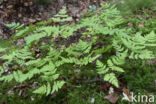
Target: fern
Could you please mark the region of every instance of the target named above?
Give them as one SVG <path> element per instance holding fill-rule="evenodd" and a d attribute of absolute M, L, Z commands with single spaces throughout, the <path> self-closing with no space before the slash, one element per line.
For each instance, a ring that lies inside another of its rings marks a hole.
<path fill-rule="evenodd" d="M 61 9 L 59 13 L 55 15 L 54 16 L 52 19 L 54 22 L 62 22 L 71 21 L 72 19 L 72 17 L 69 17 L 67 14 L 66 8 L 64 7 L 65 8 Z"/>
<path fill-rule="evenodd" d="M 58 89 L 59 89 L 66 83 L 63 81 L 56 81 L 58 82 L 54 82 L 52 93 L 55 93 L 53 92 L 58 91 Z"/>
<path fill-rule="evenodd" d="M 16 34 L 14 35 L 14 39 L 17 39 L 22 37 L 26 35 L 27 35 L 27 34 L 30 30 L 30 28 L 29 27 L 25 27 L 27 28 L 23 29 Z"/>
<path fill-rule="evenodd" d="M 18 32 L 14 35 L 14 39 L 16 39 L 24 37 L 26 44 L 30 45 L 32 43 L 35 41 L 39 42 L 40 40 L 41 39 L 45 37 L 52 37 L 54 38 L 59 36 L 59 35 L 63 38 L 67 38 L 72 35 L 73 35 L 73 33 L 76 29 L 69 25 L 59 26 L 46 26 L 47 22 L 42 22 L 41 24 L 41 22 L 35 25 L 36 26 L 31 26 L 31 25 L 25 28 Z M 56 22 L 65 22 L 71 20 L 72 18 L 67 15 L 66 14 L 66 8 L 63 8 L 58 14 L 53 17 L 55 18 L 49 19 L 51 20 L 47 23 Z M 37 26 L 39 25 L 40 27 Z M 29 36 L 26 36 L 27 35 Z"/>
<path fill-rule="evenodd" d="M 26 44 L 29 44 L 35 41 L 37 41 L 46 36 L 46 33 L 41 33 L 39 34 L 33 34 L 25 38 Z"/>
<path fill-rule="evenodd" d="M 47 83 L 47 85 L 44 85 L 38 88 L 37 90 L 33 91 L 33 93 L 40 94 L 47 94 L 45 95 L 53 94 L 56 90 L 56 92 L 66 83 L 63 81 L 56 81 L 58 82 L 54 82 L 53 89 L 51 87 L 50 83 Z"/>
<path fill-rule="evenodd" d="M 25 24 L 16 23 L 14 22 L 10 24 L 6 24 L 7 27 L 13 30 L 17 29 L 17 30 L 25 26 L 23 25 Z"/>
<path fill-rule="evenodd" d="M 123 65 L 125 62 L 125 60 L 127 52 L 126 52 L 124 53 L 120 56 L 119 57 L 115 56 L 110 59 L 107 60 L 107 64 L 105 65 L 100 61 L 99 60 L 96 62 L 97 68 L 97 72 L 98 74 L 102 74 L 105 75 L 104 78 L 104 80 L 109 82 L 117 87 L 119 87 L 116 76 L 115 77 L 115 73 L 107 74 L 112 71 L 120 72 L 124 72 L 123 68 L 122 68 L 117 65 Z"/>
<path fill-rule="evenodd" d="M 109 73 L 111 74 L 107 74 L 104 76 L 104 80 L 109 82 L 116 86 L 117 87 L 119 87 L 117 78 L 114 73 Z"/>
<path fill-rule="evenodd" d="M 14 29 L 18 29 L 18 31 L 13 37 L 13 43 L 11 47 L 4 47 L 0 46 L 0 59 L 4 61 L 2 67 L 0 67 L 1 72 L 0 75 L 0 81 L 11 83 L 11 81 L 17 82 L 17 84 L 30 83 L 38 83 L 37 88 L 32 89 L 32 85 L 29 84 L 28 88 L 29 88 L 31 92 L 38 94 L 43 94 L 47 95 L 52 94 L 62 88 L 65 83 L 70 83 L 70 80 L 73 80 L 70 75 L 75 75 L 75 69 L 79 68 L 82 73 L 86 70 L 92 71 L 96 70 L 98 74 L 103 76 L 104 81 L 106 81 L 119 88 L 118 79 L 118 73 L 123 73 L 125 69 L 123 66 L 126 66 L 127 60 L 131 59 L 140 60 L 144 60 L 151 59 L 155 58 L 155 52 L 151 49 L 156 47 L 156 35 L 153 31 L 149 33 L 145 34 L 138 32 L 134 35 L 133 31 L 118 25 L 122 25 L 124 20 L 120 14 L 120 13 L 115 7 L 108 4 L 103 4 L 99 10 L 93 12 L 93 15 L 89 16 L 86 18 L 84 17 L 79 23 L 75 24 L 71 23 L 72 18 L 66 14 L 66 9 L 64 8 L 56 15 L 52 18 L 47 21 L 43 21 L 33 25 L 21 27 L 19 24 L 13 24 L 9 27 L 14 27 Z M 23 38 L 25 42 L 21 47 L 16 43 L 18 38 Z M 79 33 L 80 35 L 76 41 L 72 38 Z M 3 73 L 5 69 L 9 70 L 8 74 Z M 73 41 L 69 40 L 73 39 Z M 93 74 L 96 75 L 96 73 Z"/>
<path fill-rule="evenodd" d="M 66 49 L 66 52 L 69 54 L 67 55 L 80 56 L 82 55 L 90 52 L 91 48 L 91 42 L 90 44 L 87 42 L 80 40 L 79 40 L 78 44 L 74 44 L 70 46 L 70 47 Z"/>
<path fill-rule="evenodd" d="M 40 94 L 42 93 L 43 94 L 47 93 L 49 96 L 51 89 L 50 83 L 48 83 L 47 86 L 45 85 L 42 86 L 33 92 L 33 93 Z"/>

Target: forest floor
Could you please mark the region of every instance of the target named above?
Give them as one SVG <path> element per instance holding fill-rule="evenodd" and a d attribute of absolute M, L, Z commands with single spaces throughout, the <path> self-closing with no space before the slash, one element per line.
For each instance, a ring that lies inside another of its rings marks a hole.
<path fill-rule="evenodd" d="M 107 1 L 105 0 L 77 0 L 55 0 L 50 1 L 50 3 L 46 4 L 40 4 L 31 0 L 2 0 L 0 3 L 0 36 L 5 35 L 12 35 L 9 33 L 11 33 L 9 29 L 8 29 L 3 25 L 6 24 L 12 23 L 14 22 L 24 24 L 26 25 L 33 24 L 42 20 L 47 20 L 57 13 L 62 7 L 66 7 L 68 12 L 69 16 L 73 17 L 73 22 L 75 22 L 79 21 L 80 18 L 79 17 L 85 13 L 90 9 L 92 9 L 96 10 L 102 2 L 103 3 Z"/>
<path fill-rule="evenodd" d="M 0 3 L 0 39 L 3 37 L 8 38 L 12 35 L 12 31 L 3 24 L 5 24 L 14 23 L 12 22 L 20 23 L 26 25 L 28 25 L 36 23 L 40 21 L 47 20 L 53 16 L 53 15 L 57 14 L 62 7 L 66 7 L 67 9 L 68 14 L 72 17 L 72 22 L 74 23 L 79 21 L 81 16 L 81 15 L 85 14 L 88 10 L 93 10 L 93 11 L 100 7 L 100 4 L 103 3 L 107 2 L 107 0 L 58 0 L 54 0 L 52 1 L 48 4 L 42 5 L 44 4 L 39 4 L 30 0 L 2 0 Z M 52 99 L 57 104 L 61 104 L 62 102 L 66 102 L 67 99 L 70 99 L 70 104 L 89 104 L 85 102 L 95 102 L 94 99 L 98 100 L 98 104 L 110 104 L 110 103 L 114 104 L 120 99 L 118 95 L 122 95 L 122 93 L 124 93 L 130 97 L 131 97 L 130 93 L 130 89 L 128 87 L 127 83 L 129 83 L 121 79 L 119 83 L 123 86 L 119 89 L 115 88 L 111 85 L 108 83 L 98 82 L 99 87 L 96 87 L 96 81 L 92 83 L 88 82 L 84 83 L 82 87 L 81 88 L 65 90 L 63 95 L 60 93 Z M 137 71 L 140 69 L 138 68 L 135 73 L 130 71 L 132 70 L 128 70 L 127 73 L 133 73 L 128 75 L 124 78 L 128 78 L 125 80 L 129 80 L 133 74 L 142 73 L 143 76 L 146 72 L 142 71 L 143 72 Z M 130 83 L 132 87 L 131 86 L 132 89 L 138 86 L 143 88 L 145 87 L 138 84 L 136 83 L 138 82 L 133 82 L 133 80 L 136 81 L 137 77 L 128 82 Z M 132 27 L 136 24 L 130 23 L 127 23 L 127 26 Z M 140 27 L 144 25 L 141 21 L 139 24 Z M 120 100 L 118 104 L 125 104 L 121 101 Z M 150 92 L 147 86 L 147 93 L 151 93 Z M 63 98 L 62 99 L 64 100 L 58 101 L 56 100 Z M 115 93 L 111 94 L 108 93 L 113 92 L 115 91 Z M 108 100 L 108 101 L 103 100 L 104 98 Z M 37 101 L 41 103 L 43 99 L 40 101 Z M 154 61 L 150 61 L 151 64 Z M 69 94 L 66 96 L 67 92 Z M 90 100 L 91 101 L 86 101 L 86 100 Z M 103 92 L 105 93 L 101 93 L 101 91 Z M 44 99 L 46 101 L 47 98 Z M 141 80 L 144 81 L 144 80 L 145 79 Z M 77 101 L 79 101 L 81 102 L 77 102 Z M 121 78 L 123 77 L 122 75 Z M 87 86 L 90 85 L 89 87 Z"/>

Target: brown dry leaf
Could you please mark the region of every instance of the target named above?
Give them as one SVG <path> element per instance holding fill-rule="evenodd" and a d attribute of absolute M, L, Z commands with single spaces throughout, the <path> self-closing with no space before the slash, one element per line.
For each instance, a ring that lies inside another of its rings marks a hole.
<path fill-rule="evenodd" d="M 34 3 L 30 1 L 29 4 L 29 6 L 32 6 L 33 4 Z"/>
<path fill-rule="evenodd" d="M 118 101 L 119 97 L 117 94 L 113 93 L 104 97 L 106 99 L 113 104 L 114 104 Z"/>
<path fill-rule="evenodd" d="M 130 90 L 124 87 L 122 90 L 125 94 L 130 94 Z"/>
<path fill-rule="evenodd" d="M 102 85 L 101 89 L 105 92 L 107 92 L 109 89 L 110 85 L 108 83 L 104 83 L 106 84 Z"/>
<path fill-rule="evenodd" d="M 25 2 L 24 5 L 24 6 L 28 7 L 26 6 L 29 6 L 29 2 Z"/>
<path fill-rule="evenodd" d="M 20 12 L 18 15 L 18 18 L 21 18 L 22 16 L 22 14 Z"/>
<path fill-rule="evenodd" d="M 125 93 L 129 99 L 131 99 L 131 95 L 130 90 L 124 87 L 122 90 L 124 94 Z"/>
<path fill-rule="evenodd" d="M 35 19 L 31 19 L 30 17 L 29 22 L 32 23 L 33 23 L 37 21 Z"/>
<path fill-rule="evenodd" d="M 15 6 L 12 5 L 7 6 L 8 9 L 11 9 Z"/>
<path fill-rule="evenodd" d="M 36 18 L 36 20 L 41 21 L 43 19 L 39 18 Z"/>

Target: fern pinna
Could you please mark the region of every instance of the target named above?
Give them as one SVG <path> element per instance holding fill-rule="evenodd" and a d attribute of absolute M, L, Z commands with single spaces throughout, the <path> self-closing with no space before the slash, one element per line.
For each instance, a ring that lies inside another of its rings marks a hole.
<path fill-rule="evenodd" d="M 126 60 L 132 59 L 134 60 L 151 59 L 155 58 L 155 55 L 151 49 L 156 46 L 156 35 L 154 31 L 153 31 L 148 34 L 144 34 L 138 33 L 134 34 L 131 30 L 126 28 L 120 27 L 124 20 L 121 16 L 119 11 L 115 7 L 108 4 L 102 4 L 100 9 L 94 12 L 92 16 L 84 17 L 79 23 L 75 24 L 71 23 L 72 18 L 66 14 L 66 8 L 62 9 L 59 13 L 49 20 L 40 22 L 33 25 L 28 26 L 20 25 L 16 23 L 7 26 L 13 29 L 17 29 L 18 31 L 13 37 L 14 44 L 12 44 L 11 49 L 7 49 L 11 47 L 0 47 L 0 59 L 4 62 L 2 67 L 0 67 L 1 73 L 0 80 L 4 83 L 14 81 L 19 84 L 28 83 L 32 83 L 28 86 L 30 87 L 33 93 L 49 95 L 52 94 L 62 88 L 65 84 L 70 85 L 68 79 L 73 80 L 68 76 L 72 75 L 76 75 L 76 71 L 77 67 L 82 73 L 88 66 L 90 71 L 95 71 L 99 74 L 104 76 L 104 81 L 107 81 L 114 85 L 114 86 L 119 87 L 118 78 L 117 80 L 118 73 L 124 72 L 123 65 L 126 65 Z M 20 46 L 16 44 L 16 41 L 22 38 L 24 39 L 24 46 Z M 78 39 L 71 40 L 75 34 L 80 35 Z M 31 88 L 35 83 L 37 83 L 36 88 Z M 8 73 L 4 74 L 6 69 L 8 69 Z"/>

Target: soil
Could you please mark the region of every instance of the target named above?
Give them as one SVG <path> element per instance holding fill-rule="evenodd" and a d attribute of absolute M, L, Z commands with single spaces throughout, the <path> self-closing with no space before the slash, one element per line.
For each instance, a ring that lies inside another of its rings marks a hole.
<path fill-rule="evenodd" d="M 102 3 L 107 1 L 105 0 L 51 0 L 50 3 L 46 4 L 40 4 L 36 2 L 33 0 L 0 0 L 0 39 L 3 35 L 3 38 L 7 33 L 7 35 L 11 33 L 10 30 L 3 24 L 8 24 L 14 22 L 24 24 L 26 25 L 33 24 L 40 21 L 45 20 L 47 20 L 57 13 L 62 7 L 66 7 L 69 15 L 72 16 L 74 21 L 78 21 L 81 14 L 83 14 L 87 12 L 91 7 L 95 7 L 98 8 L 101 2 Z"/>

